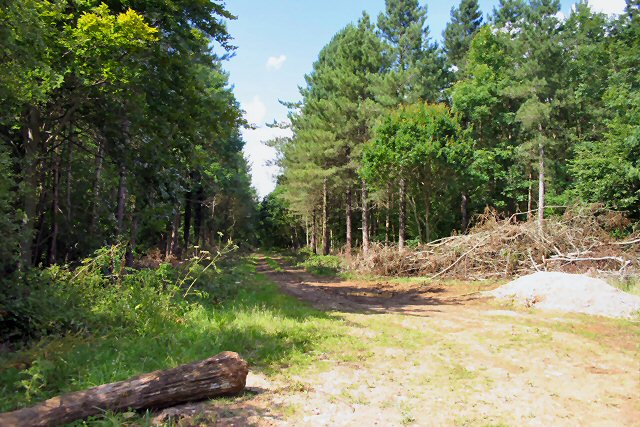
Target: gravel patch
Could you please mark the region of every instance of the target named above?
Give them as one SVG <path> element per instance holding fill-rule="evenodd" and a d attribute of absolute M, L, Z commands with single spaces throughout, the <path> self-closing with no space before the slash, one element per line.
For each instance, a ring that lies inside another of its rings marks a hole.
<path fill-rule="evenodd" d="M 610 285 L 603 280 L 579 274 L 572 274 L 557 272 L 539 272 L 521 277 L 507 284 L 492 291 L 483 294 L 501 299 L 509 299 L 528 307 L 535 307 L 540 309 L 582 313 L 620 318 L 630 318 L 636 316 L 640 310 L 640 297 L 626 293 Z"/>

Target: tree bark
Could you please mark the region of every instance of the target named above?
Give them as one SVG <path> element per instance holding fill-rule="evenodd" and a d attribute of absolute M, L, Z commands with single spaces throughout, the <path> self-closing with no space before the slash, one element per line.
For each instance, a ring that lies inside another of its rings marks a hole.
<path fill-rule="evenodd" d="M 431 241 L 430 228 L 430 195 L 428 191 L 425 191 L 424 197 L 425 201 L 425 238 L 426 238 L 425 242 L 427 242 L 427 243 Z"/>
<path fill-rule="evenodd" d="M 176 208 L 174 217 L 173 219 L 171 235 L 171 242 L 170 255 L 174 255 L 178 247 L 179 233 L 180 216 L 180 212 L 179 208 Z"/>
<path fill-rule="evenodd" d="M 98 140 L 98 151 L 96 156 L 95 179 L 93 189 L 93 197 L 91 211 L 90 234 L 94 236 L 97 230 L 98 220 L 98 214 L 100 190 L 100 182 L 102 171 L 104 152 L 104 144 L 102 140 Z"/>
<path fill-rule="evenodd" d="M 463 233 L 467 232 L 467 228 L 469 225 L 469 216 L 467 207 L 469 203 L 469 197 L 468 199 L 467 194 L 464 190 L 460 199 L 460 213 L 462 220 L 460 224 Z"/>
<path fill-rule="evenodd" d="M 311 246 L 313 253 L 313 254 L 317 254 L 317 218 L 316 209 L 315 206 L 312 212 L 312 221 L 311 242 Z"/>
<path fill-rule="evenodd" d="M 364 180 L 361 181 L 362 187 L 362 250 L 365 255 L 368 253 L 370 244 L 369 235 L 369 218 L 368 195 L 368 190 L 366 184 Z"/>
<path fill-rule="evenodd" d="M 40 121 L 40 113 L 36 108 L 31 107 L 26 116 L 26 123 L 24 131 L 24 155 L 22 167 L 22 171 L 24 178 L 22 189 L 24 211 L 20 244 L 21 258 L 21 267 L 24 268 L 31 266 L 33 259 L 32 248 L 34 236 L 34 226 L 37 213 L 38 159 L 38 150 L 41 144 Z"/>
<path fill-rule="evenodd" d="M 412 195 L 409 199 L 409 203 L 412 209 L 416 223 L 418 235 L 419 239 L 422 240 L 422 229 L 420 220 L 417 211 L 417 204 L 413 196 Z"/>
<path fill-rule="evenodd" d="M 183 217 L 184 223 L 183 234 L 184 248 L 185 252 L 188 249 L 190 238 L 191 221 L 192 213 L 192 193 L 191 189 L 185 193 L 185 197 L 184 218 Z"/>
<path fill-rule="evenodd" d="M 125 256 L 125 265 L 128 267 L 133 267 L 133 261 L 134 259 L 133 254 L 135 247 L 137 238 L 138 218 L 136 212 L 136 207 L 134 202 L 131 209 L 130 230 L 130 237 Z"/>
<path fill-rule="evenodd" d="M 528 221 L 532 219 L 533 205 L 533 179 L 531 169 L 529 172 L 529 180 L 528 193 L 527 214 L 527 219 Z"/>
<path fill-rule="evenodd" d="M 173 227 L 172 226 L 172 220 L 167 223 L 166 233 L 165 248 L 165 252 L 164 256 L 165 260 L 170 256 L 171 252 L 171 236 Z"/>
<path fill-rule="evenodd" d="M 122 238 L 124 231 L 124 218 L 126 210 L 126 205 L 127 189 L 126 185 L 127 171 L 126 165 L 123 158 L 121 160 L 119 181 L 117 215 L 117 234 L 119 238 Z M 124 150 L 130 150 L 130 123 L 127 118 L 123 118 L 121 126 L 122 126 L 122 143 Z"/>
<path fill-rule="evenodd" d="M 323 193 L 322 216 L 322 251 L 323 255 L 328 255 L 330 252 L 329 229 L 328 228 L 328 208 L 327 203 L 328 193 L 328 185 L 326 177 L 323 181 Z"/>
<path fill-rule="evenodd" d="M 135 410 L 164 408 L 191 401 L 196 401 L 221 396 L 237 394 L 245 388 L 248 365 L 236 352 L 224 352 L 205 360 L 179 366 L 168 370 L 151 372 L 119 382 L 102 385 L 85 390 L 55 397 L 31 407 L 0 414 L 0 426 L 51 426 L 64 424 L 111 410 L 115 411 L 131 409 Z"/>
<path fill-rule="evenodd" d="M 400 182 L 399 207 L 399 219 L 398 242 L 398 246 L 400 250 L 404 249 L 405 244 L 406 220 L 406 182 L 404 178 L 401 178 Z"/>
<path fill-rule="evenodd" d="M 70 124 L 69 137 L 69 144 L 67 144 L 67 156 L 66 161 L 67 165 L 66 172 L 66 210 L 65 214 L 68 228 L 72 227 L 71 226 L 72 212 L 72 203 L 71 194 L 72 184 L 71 186 L 72 178 L 72 166 L 73 152 L 74 130 L 73 124 Z"/>
<path fill-rule="evenodd" d="M 392 194 L 389 188 L 387 191 L 387 202 L 385 220 L 385 245 L 388 245 L 389 241 L 389 236 L 391 224 L 390 217 L 392 206 Z"/>
<path fill-rule="evenodd" d="M 538 230 L 541 236 L 545 230 L 543 229 L 544 221 L 545 199 L 545 174 L 544 167 L 545 169 L 544 150 L 544 144 L 541 138 L 539 145 L 539 178 L 538 221 Z M 542 126 L 540 125 L 539 129 L 542 134 Z"/>
<path fill-rule="evenodd" d="M 352 192 L 350 187 L 346 191 L 346 210 L 345 214 L 346 222 L 346 236 L 345 251 L 348 257 L 351 255 L 352 247 Z"/>
<path fill-rule="evenodd" d="M 119 180 L 117 202 L 117 213 L 116 211 L 117 227 L 116 234 L 118 237 L 122 237 L 124 224 L 124 219 L 126 207 L 126 198 L 127 192 L 126 181 L 127 171 L 126 166 L 122 165 L 121 164 L 119 174 Z"/>
<path fill-rule="evenodd" d="M 196 191 L 196 197 L 194 209 L 193 232 L 194 245 L 200 245 L 202 234 L 202 227 L 203 217 L 202 213 L 204 201 L 204 191 L 202 185 L 198 185 L 198 189 Z"/>
<path fill-rule="evenodd" d="M 51 211 L 51 231 L 48 261 L 49 266 L 55 264 L 57 260 L 57 244 L 59 228 L 58 219 L 58 213 L 60 209 L 60 173 L 61 153 L 59 153 L 57 149 L 52 149 L 53 163 L 53 173 Z"/>
<path fill-rule="evenodd" d="M 309 247 L 310 245 L 309 225 L 308 217 L 309 216 L 305 215 L 305 238 L 306 246 Z"/>

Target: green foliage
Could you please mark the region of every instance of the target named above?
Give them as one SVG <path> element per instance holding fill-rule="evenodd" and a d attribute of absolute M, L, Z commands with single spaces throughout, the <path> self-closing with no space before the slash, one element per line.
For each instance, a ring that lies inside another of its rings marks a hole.
<path fill-rule="evenodd" d="M 454 153 L 455 145 L 461 143 L 463 139 L 462 131 L 456 117 L 452 115 L 447 107 L 441 104 L 433 105 L 420 103 L 401 108 L 384 118 L 382 122 L 376 129 L 375 138 L 366 147 L 363 154 L 363 164 L 362 173 L 367 181 L 385 183 L 402 178 L 407 178 L 411 175 L 427 169 L 432 176 L 437 172 L 441 165 L 458 159 L 451 158 Z"/>
<path fill-rule="evenodd" d="M 0 254 L 15 251 L 14 245 L 19 237 L 22 267 L 80 260 L 101 246 L 123 240 L 130 240 L 131 252 L 156 247 L 168 255 L 179 256 L 195 244 L 216 246 L 218 233 L 239 240 L 253 241 L 256 196 L 250 185 L 249 168 L 242 154 L 240 128 L 243 124 L 242 113 L 222 69 L 223 51 L 233 51 L 224 21 L 235 18 L 215 0 L 130 2 L 7 0 L 0 9 L 3 72 L 0 76 L 0 136 L 3 146 L 0 163 L 11 165 L 15 186 L 0 185 L 0 206 L 7 202 L 21 217 L 8 219 L 13 227 Z M 4 258 L 15 269 L 16 259 Z"/>
<path fill-rule="evenodd" d="M 334 276 L 342 270 L 342 260 L 339 256 L 325 255 L 314 255 L 312 254 L 300 264 L 307 271 L 313 274 L 325 276 Z"/>
<path fill-rule="evenodd" d="M 2 334 L 0 340 L 10 342 L 15 340 L 34 339 L 49 335 L 61 335 L 77 333 L 111 333 L 124 328 L 141 334 L 145 329 L 152 330 L 181 314 L 186 308 L 181 301 L 173 300 L 180 274 L 166 263 L 155 269 L 129 270 L 124 265 L 125 254 L 123 246 L 115 246 L 98 250 L 93 257 L 85 259 L 77 270 L 55 265 L 42 270 L 32 270 L 21 276 L 17 275 L 4 283 L 0 300 L 2 316 L 0 320 Z"/>
<path fill-rule="evenodd" d="M 378 16 L 378 25 L 383 40 L 387 45 L 385 51 L 388 67 L 375 83 L 376 100 L 387 108 L 392 108 L 400 104 L 414 103 L 420 100 L 427 101 L 437 101 L 440 97 L 439 91 L 445 84 L 448 77 L 445 68 L 444 56 L 436 44 L 432 43 L 430 39 L 429 29 L 426 24 L 427 16 L 427 6 L 421 6 L 417 0 L 386 0 L 385 5 L 385 11 Z"/>
<path fill-rule="evenodd" d="M 481 26 L 483 20 L 479 5 L 477 0 L 462 0 L 458 8 L 452 8 L 451 13 L 451 20 L 447 25 L 444 32 L 444 44 L 449 62 L 459 68 L 463 65 L 464 60 L 469 49 L 471 41 Z"/>
<path fill-rule="evenodd" d="M 258 210 L 258 214 L 259 222 L 258 226 L 259 234 L 258 240 L 262 248 L 281 248 L 299 245 L 299 238 L 295 237 L 299 234 L 300 238 L 304 237 L 304 230 L 299 230 L 298 220 L 293 214 L 292 210 L 288 201 L 283 196 L 284 187 L 280 186 L 264 198 L 260 204 Z"/>
<path fill-rule="evenodd" d="M 18 244 L 16 236 L 16 215 L 12 206 L 15 201 L 12 189 L 15 184 L 14 180 L 13 167 L 9 152 L 6 146 L 0 142 L 0 236 L 3 236 L 3 241 L 0 245 L 0 275 L 4 276 L 9 274 L 17 259 L 18 251 Z"/>
<path fill-rule="evenodd" d="M 629 6 L 629 13 L 619 19 L 618 24 L 620 33 L 618 38 L 606 44 L 599 42 L 599 50 L 606 49 L 612 52 L 611 64 L 606 78 L 607 86 L 601 90 L 602 108 L 606 111 L 604 127 L 599 133 L 583 140 L 577 145 L 576 156 L 570 167 L 571 173 L 576 179 L 575 190 L 580 199 L 592 202 L 603 202 L 615 209 L 628 211 L 636 218 L 640 217 L 640 126 L 640 111 L 638 107 L 640 100 L 640 79 L 633 69 L 640 59 L 640 34 L 637 7 Z M 592 50 L 588 50 L 589 62 L 594 56 Z"/>
<path fill-rule="evenodd" d="M 248 260 L 235 260 L 221 265 L 221 272 L 200 277 L 198 287 L 209 294 L 187 301 L 170 297 L 174 271 L 164 266 L 161 272 L 146 271 L 144 277 L 130 277 L 127 286 L 144 288 L 140 290 L 130 289 L 124 302 L 111 301 L 116 311 L 127 305 L 141 318 L 130 324 L 123 312 L 111 314 L 96 309 L 87 315 L 98 321 L 98 311 L 104 323 L 95 325 L 90 334 L 81 333 L 45 339 L 12 355 L 3 355 L 0 359 L 0 392 L 7 397 L 0 402 L 1 412 L 58 394 L 124 379 L 137 374 L 202 359 L 224 350 L 238 351 L 255 369 L 277 372 L 290 365 L 304 366 L 315 360 L 314 352 L 326 339 L 340 335 L 340 325 L 329 317 L 279 292 L 277 286 L 256 273 L 254 263 Z M 90 285 L 91 296 L 85 295 L 99 305 L 116 294 L 112 284 L 99 290 Z M 99 275 L 96 280 L 111 280 Z"/>

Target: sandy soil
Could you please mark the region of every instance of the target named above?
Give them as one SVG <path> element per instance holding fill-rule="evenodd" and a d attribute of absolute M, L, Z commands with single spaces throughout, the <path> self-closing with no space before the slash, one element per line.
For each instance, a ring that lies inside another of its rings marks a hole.
<path fill-rule="evenodd" d="M 640 426 L 640 327 L 597 317 L 512 309 L 498 306 L 492 300 L 481 297 L 480 292 L 495 287 L 488 284 L 466 284 L 400 283 L 385 281 L 347 281 L 315 277 L 298 269 L 285 267 L 283 272 L 273 272 L 262 259 L 257 268 L 279 285 L 282 291 L 344 318 L 353 339 L 344 346 L 363 341 L 348 352 L 318 354 L 318 368 L 293 377 L 269 378 L 251 372 L 246 395 L 229 403 L 220 403 L 208 408 L 216 425 L 231 426 L 397 426 L 408 425 L 431 426 Z"/>

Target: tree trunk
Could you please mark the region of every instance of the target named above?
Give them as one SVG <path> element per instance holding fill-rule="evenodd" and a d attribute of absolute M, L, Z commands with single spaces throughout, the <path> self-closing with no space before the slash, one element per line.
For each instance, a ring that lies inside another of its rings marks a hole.
<path fill-rule="evenodd" d="M 205 360 L 179 366 L 168 370 L 151 372 L 119 382 L 97 386 L 86 390 L 70 393 L 47 400 L 31 407 L 0 414 L 0 426 L 49 426 L 66 424 L 111 410 L 115 411 L 132 409 L 136 410 L 164 408 L 182 403 L 236 394 L 244 389 L 248 372 L 248 364 L 235 352 L 224 352 Z"/>
<path fill-rule="evenodd" d="M 315 206 L 312 212 L 312 220 L 311 241 L 311 246 L 313 253 L 313 254 L 317 254 L 317 220 L 316 209 Z"/>
<path fill-rule="evenodd" d="M 462 192 L 461 197 L 461 230 L 464 234 L 466 232 L 468 225 L 468 198 L 466 192 Z"/>
<path fill-rule="evenodd" d="M 351 188 L 348 188 L 346 192 L 346 210 L 345 214 L 346 222 L 346 236 L 345 251 L 348 257 L 351 255 L 352 247 L 352 215 L 351 217 L 352 211 L 352 193 Z"/>
<path fill-rule="evenodd" d="M 421 224 L 417 211 L 417 205 L 413 196 L 409 198 L 409 203 L 412 208 L 412 209 L 416 223 L 418 235 L 419 239 L 422 240 L 422 231 Z"/>
<path fill-rule="evenodd" d="M 180 216 L 180 212 L 179 208 L 175 208 L 175 214 L 173 220 L 171 234 L 171 242 L 170 255 L 174 255 L 178 247 L 179 233 Z"/>
<path fill-rule="evenodd" d="M 118 195 L 117 218 L 117 234 L 119 238 L 122 238 L 124 231 L 124 217 L 126 210 L 127 186 L 126 188 L 127 169 L 123 158 L 121 159 L 119 183 Z M 123 118 L 121 126 L 122 126 L 122 139 L 124 150 L 130 150 L 130 123 L 127 118 Z"/>
<path fill-rule="evenodd" d="M 425 198 L 425 233 L 426 241 L 427 243 L 431 241 L 430 228 L 430 196 L 429 192 L 425 191 L 424 200 Z"/>
<path fill-rule="evenodd" d="M 138 218 L 136 212 L 136 208 L 135 203 L 132 203 L 130 223 L 130 237 L 125 256 L 125 265 L 128 267 L 133 267 L 133 259 L 134 261 L 133 253 L 135 248 L 137 237 Z"/>
<path fill-rule="evenodd" d="M 305 239 L 306 247 L 309 247 L 310 245 L 309 226 L 308 220 L 308 216 L 305 215 Z"/>
<path fill-rule="evenodd" d="M 200 245 L 200 239 L 202 231 L 203 221 L 204 190 L 202 185 L 198 182 L 195 194 L 194 209 L 194 245 Z"/>
<path fill-rule="evenodd" d="M 69 144 L 67 144 L 67 157 L 66 161 L 67 165 L 66 172 L 66 215 L 67 227 L 71 228 L 72 210 L 71 192 L 72 172 L 73 145 L 74 137 L 74 130 L 73 125 L 70 125 L 69 138 Z"/>
<path fill-rule="evenodd" d="M 116 234 L 119 238 L 122 237 L 124 224 L 124 218 L 126 207 L 126 197 L 127 193 L 126 180 L 127 171 L 126 166 L 122 165 L 120 166 L 119 179 L 118 191 L 117 200 L 117 213 L 116 211 L 117 227 Z"/>
<path fill-rule="evenodd" d="M 532 218 L 533 206 L 533 179 L 532 172 L 530 169 L 529 174 L 529 180 L 528 193 L 527 214 L 527 219 L 529 222 Z"/>
<path fill-rule="evenodd" d="M 368 192 L 365 181 L 363 180 L 361 181 L 362 187 L 362 250 L 365 255 L 368 253 L 370 244 L 369 237 L 369 217 L 368 196 Z"/>
<path fill-rule="evenodd" d="M 388 245 L 389 241 L 389 236 L 391 224 L 390 218 L 391 214 L 392 206 L 392 194 L 390 190 L 391 189 L 388 189 L 387 198 L 387 202 L 385 220 L 385 245 Z"/>
<path fill-rule="evenodd" d="M 22 167 L 22 171 L 24 178 L 22 191 L 24 211 L 21 234 L 20 248 L 21 254 L 21 267 L 24 269 L 32 265 L 32 248 L 34 236 L 34 226 L 37 213 L 38 161 L 38 150 L 41 144 L 40 121 L 40 112 L 31 106 L 26 116 L 26 125 L 24 131 L 24 155 Z"/>
<path fill-rule="evenodd" d="M 100 203 L 99 199 L 100 193 L 100 182 L 102 171 L 104 152 L 104 144 L 100 139 L 98 142 L 98 151 L 96 156 L 95 179 L 93 189 L 93 197 L 91 211 L 90 231 L 90 235 L 94 236 L 97 230 L 98 220 L 98 210 Z"/>
<path fill-rule="evenodd" d="M 184 246 L 185 251 L 188 249 L 190 238 L 191 221 L 192 213 L 192 191 L 190 190 L 185 193 L 184 220 L 183 236 Z"/>
<path fill-rule="evenodd" d="M 58 219 L 58 213 L 60 209 L 59 196 L 60 198 L 60 171 L 61 155 L 55 147 L 52 151 L 53 161 L 53 174 L 51 212 L 51 231 L 49 251 L 48 262 L 49 266 L 55 264 L 57 260 L 57 244 L 59 228 Z"/>
<path fill-rule="evenodd" d="M 399 211 L 399 219 L 398 242 L 398 246 L 401 251 L 405 245 L 406 221 L 406 182 L 404 178 L 400 178 Z"/>
<path fill-rule="evenodd" d="M 323 194 L 322 217 L 322 251 L 323 255 L 328 255 L 330 251 L 329 231 L 328 224 L 328 211 L 327 200 L 328 196 L 327 181 L 326 177 L 323 181 Z"/>
<path fill-rule="evenodd" d="M 172 226 L 172 221 L 168 221 L 166 230 L 165 251 L 165 256 L 164 254 L 165 261 L 171 254 L 171 236 L 173 227 Z"/>
<path fill-rule="evenodd" d="M 543 230 L 545 203 L 545 174 L 544 167 L 545 169 L 544 152 L 544 144 L 541 138 L 539 145 L 539 196 L 538 205 L 538 230 L 541 236 L 544 230 Z M 542 134 L 542 126 L 540 126 L 539 129 Z"/>

